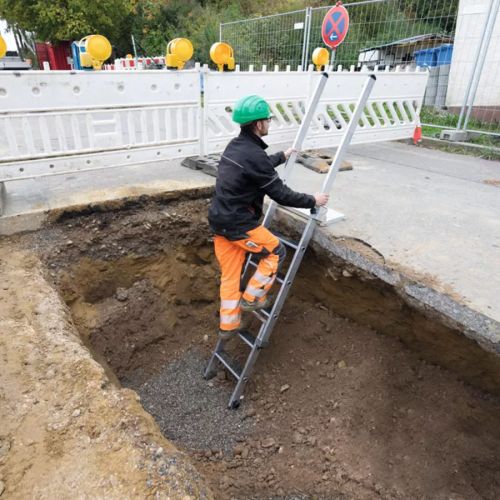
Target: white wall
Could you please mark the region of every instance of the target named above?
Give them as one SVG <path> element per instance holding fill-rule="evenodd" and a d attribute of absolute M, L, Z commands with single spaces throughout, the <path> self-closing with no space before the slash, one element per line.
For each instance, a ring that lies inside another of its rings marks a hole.
<path fill-rule="evenodd" d="M 446 106 L 461 106 L 463 102 L 468 83 L 476 61 L 476 54 L 484 29 L 487 15 L 491 1 L 497 0 L 460 0 L 459 7 L 456 32 L 446 102 Z M 500 13 L 497 16 L 476 95 L 474 106 L 500 106 Z"/>

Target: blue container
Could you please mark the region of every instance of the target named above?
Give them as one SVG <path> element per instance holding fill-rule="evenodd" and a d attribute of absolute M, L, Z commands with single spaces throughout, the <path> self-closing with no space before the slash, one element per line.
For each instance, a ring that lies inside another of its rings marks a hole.
<path fill-rule="evenodd" d="M 431 67 L 436 66 L 437 62 L 437 57 L 436 50 L 433 48 L 429 49 L 425 49 L 414 52 L 415 61 L 417 66 Z"/>
<path fill-rule="evenodd" d="M 451 44 L 445 44 L 435 49 L 437 54 L 436 61 L 436 66 L 452 64 L 451 63 L 453 49 L 453 45 Z"/>

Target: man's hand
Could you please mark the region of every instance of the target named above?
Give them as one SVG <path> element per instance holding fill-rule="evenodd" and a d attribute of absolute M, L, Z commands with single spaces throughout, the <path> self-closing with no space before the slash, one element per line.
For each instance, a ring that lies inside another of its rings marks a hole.
<path fill-rule="evenodd" d="M 325 206 L 328 202 L 329 198 L 329 194 L 327 193 L 317 193 L 314 195 L 316 202 L 316 206 Z"/>
<path fill-rule="evenodd" d="M 290 157 L 292 153 L 297 152 L 297 150 L 292 148 L 288 148 L 284 153 L 286 160 Z"/>

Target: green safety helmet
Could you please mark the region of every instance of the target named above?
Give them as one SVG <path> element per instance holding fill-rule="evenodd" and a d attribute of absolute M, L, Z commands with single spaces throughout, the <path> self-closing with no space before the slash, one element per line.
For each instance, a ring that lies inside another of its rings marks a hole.
<path fill-rule="evenodd" d="M 242 125 L 248 124 L 257 120 L 267 119 L 272 116 L 269 104 L 261 97 L 256 95 L 252 95 L 241 98 L 235 105 L 232 115 L 233 121 Z"/>

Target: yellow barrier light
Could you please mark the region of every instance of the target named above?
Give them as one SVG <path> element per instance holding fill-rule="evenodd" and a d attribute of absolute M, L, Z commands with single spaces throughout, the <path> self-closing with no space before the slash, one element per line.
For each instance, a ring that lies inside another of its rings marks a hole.
<path fill-rule="evenodd" d="M 91 67 L 96 70 L 100 70 L 105 60 L 107 60 L 111 55 L 112 51 L 112 47 L 108 39 L 101 35 L 96 34 L 94 35 L 90 35 L 81 39 L 79 43 L 78 42 L 79 47 L 83 47 L 84 51 L 80 53 L 80 61 L 82 67 Z"/>
<path fill-rule="evenodd" d="M 191 41 L 185 38 L 177 38 L 170 41 L 167 46 L 166 63 L 167 67 L 172 68 L 182 69 L 187 61 L 193 56 L 194 49 Z"/>
<path fill-rule="evenodd" d="M 224 42 L 217 42 L 212 45 L 210 49 L 210 57 L 213 62 L 218 66 L 219 71 L 223 71 L 225 67 L 230 70 L 234 70 L 235 66 L 234 53 L 232 47 L 228 44 Z"/>
<path fill-rule="evenodd" d="M 329 62 L 329 54 L 327 49 L 323 47 L 317 47 L 313 52 L 312 56 L 312 60 L 315 65 L 317 70 L 320 71 L 322 67 L 328 66 Z"/>
<path fill-rule="evenodd" d="M 5 55 L 7 51 L 7 45 L 3 37 L 1 35 L 0 37 L 0 59 L 2 59 Z"/>

